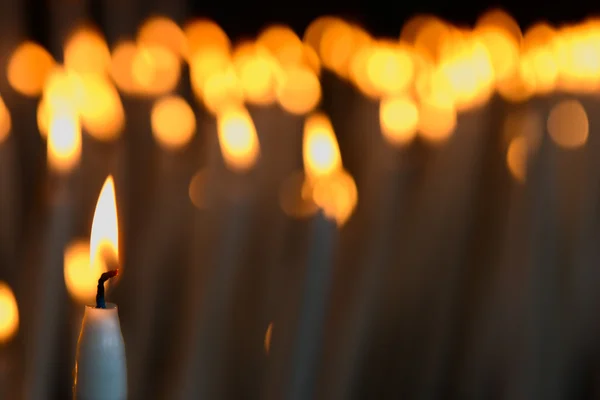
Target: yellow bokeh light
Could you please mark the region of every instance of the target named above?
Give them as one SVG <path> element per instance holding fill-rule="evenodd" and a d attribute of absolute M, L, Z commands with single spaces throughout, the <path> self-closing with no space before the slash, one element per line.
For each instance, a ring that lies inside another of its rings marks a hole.
<path fill-rule="evenodd" d="M 414 44 L 415 51 L 428 60 L 435 63 L 441 60 L 440 59 L 442 48 L 447 38 L 450 34 L 450 27 L 448 24 L 436 17 L 431 16 L 427 16 L 425 20 L 421 22 L 417 29 Z"/>
<path fill-rule="evenodd" d="M 110 73 L 111 71 L 111 76 L 119 89 L 128 94 L 134 94 L 140 91 L 138 83 L 134 78 L 132 65 L 137 53 L 137 48 L 134 42 L 130 41 L 120 41 L 114 48 L 112 52 Z"/>
<path fill-rule="evenodd" d="M 125 121 L 125 115 L 120 98 L 116 89 L 110 81 L 98 75 L 86 75 L 82 77 L 83 92 L 82 101 L 79 103 L 78 108 L 80 114 L 83 127 L 90 135 L 99 140 L 104 141 L 110 141 L 116 139 L 122 131 Z"/>
<path fill-rule="evenodd" d="M 504 11 L 500 9 L 492 9 L 483 14 L 476 22 L 476 29 L 481 28 L 496 28 L 510 35 L 514 41 L 520 44 L 523 37 L 522 32 L 518 24 L 513 17 L 512 17 Z"/>
<path fill-rule="evenodd" d="M 242 105 L 244 100 L 244 93 L 240 82 L 233 66 L 229 66 L 228 68 L 222 71 L 216 72 L 205 82 L 202 93 L 202 99 L 204 104 L 208 110 L 215 114 L 224 109 Z"/>
<path fill-rule="evenodd" d="M 184 33 L 187 39 L 188 51 L 188 55 L 190 60 L 196 56 L 198 52 L 204 52 L 208 50 L 229 53 L 231 48 L 231 43 L 227 35 L 219 25 L 212 21 L 205 19 L 198 19 L 187 23 L 184 27 Z"/>
<path fill-rule="evenodd" d="M 12 290 L 7 283 L 0 281 L 0 344 L 8 341 L 17 333 L 19 326 L 19 313 L 16 300 Z"/>
<path fill-rule="evenodd" d="M 2 98 L 0 96 L 0 144 L 7 138 L 10 132 L 12 124 L 11 115 Z"/>
<path fill-rule="evenodd" d="M 325 114 L 319 112 L 311 115 L 306 118 L 304 126 L 303 141 L 303 156 L 305 173 L 309 179 L 315 179 L 330 175 L 342 168 L 342 162 L 340 152 L 333 128 L 329 119 Z"/>
<path fill-rule="evenodd" d="M 106 269 L 105 264 L 100 261 L 90 267 L 90 249 L 88 240 L 75 240 L 66 247 L 64 255 L 64 276 L 66 288 L 73 299 L 82 304 L 86 304 L 92 302 L 96 294 L 98 278 Z"/>
<path fill-rule="evenodd" d="M 109 175 L 105 181 L 99 195 L 94 214 L 90 237 L 90 249 L 89 268 L 95 270 L 98 265 L 116 263 L 118 266 L 119 256 L 119 242 L 118 219 L 114 181 L 112 175 Z"/>
<path fill-rule="evenodd" d="M 78 165 L 81 157 L 82 138 L 81 137 L 81 128 L 78 115 L 75 108 L 63 107 L 52 111 L 50 118 L 48 130 L 47 153 L 48 163 L 51 168 L 59 172 L 68 172 Z"/>
<path fill-rule="evenodd" d="M 146 20 L 141 26 L 138 31 L 137 38 L 137 43 L 142 45 L 151 46 L 157 46 L 166 48 L 176 55 L 181 58 L 186 58 L 188 54 L 188 46 L 187 39 L 182 29 L 172 20 L 163 16 L 155 16 Z"/>
<path fill-rule="evenodd" d="M 387 141 L 394 145 L 403 145 L 412 141 L 416 134 L 419 121 L 419 111 L 417 106 L 413 100 L 406 96 L 401 97 L 396 97 L 386 98 L 381 101 L 379 112 L 381 129 L 383 134 Z"/>
<path fill-rule="evenodd" d="M 36 96 L 41 93 L 45 82 L 49 74 L 54 67 L 55 63 L 51 55 L 41 46 L 36 43 L 30 41 L 26 41 L 19 45 L 10 56 L 7 67 L 7 78 L 12 88 L 18 92 L 27 96 Z"/>
<path fill-rule="evenodd" d="M 44 138 L 47 138 L 48 130 L 50 122 L 50 116 L 51 118 L 49 106 L 46 104 L 47 102 L 43 96 L 39 102 L 37 107 L 36 116 L 37 124 L 40 135 Z"/>
<path fill-rule="evenodd" d="M 445 141 L 453 132 L 456 126 L 457 118 L 456 111 L 450 97 L 443 93 L 436 92 L 422 99 L 419 108 L 419 122 L 418 131 L 421 136 L 431 142 L 437 143 Z"/>
<path fill-rule="evenodd" d="M 320 49 L 322 38 L 326 29 L 330 26 L 337 24 L 341 21 L 343 23 L 339 18 L 331 16 L 322 16 L 312 21 L 306 29 L 303 36 L 303 41 L 311 47 L 318 53 L 320 54 Z"/>
<path fill-rule="evenodd" d="M 340 76 L 345 77 L 348 75 L 348 66 L 355 48 L 355 32 L 352 26 L 340 19 L 334 19 L 324 26 L 321 38 L 317 49 L 324 66 L 335 72 Z"/>
<path fill-rule="evenodd" d="M 111 57 L 108 46 L 103 36 L 96 30 L 90 27 L 84 26 L 74 31 L 72 35 L 67 40 L 64 49 L 64 64 L 67 69 L 79 73 L 86 74 L 90 73 L 103 75 L 107 73 L 110 67 Z"/>
<path fill-rule="evenodd" d="M 589 132 L 589 124 L 587 114 L 582 104 L 576 100 L 566 100 L 557 104 L 552 108 L 548 117 L 547 128 L 551 138 L 558 145 L 564 148 L 571 149 L 583 146 L 587 140 Z"/>
<path fill-rule="evenodd" d="M 152 131 L 155 138 L 161 146 L 171 150 L 180 148 L 186 145 L 192 138 L 196 129 L 196 121 L 194 113 L 190 105 L 181 97 L 172 95 L 157 100 L 154 105 L 151 112 L 151 121 Z"/>
<path fill-rule="evenodd" d="M 344 170 L 340 170 L 328 176 L 321 178 L 313 182 L 312 192 L 313 200 L 323 211 L 326 217 L 336 220 L 337 224 L 341 226 L 345 224 L 352 214 L 358 201 L 358 191 L 353 177 Z"/>
<path fill-rule="evenodd" d="M 251 42 L 243 42 L 237 46 L 233 53 L 232 60 L 245 98 L 249 103 L 261 105 L 271 104 L 275 99 L 276 77 L 275 72 L 278 67 L 276 62 L 267 50 Z"/>
<path fill-rule="evenodd" d="M 217 115 L 218 133 L 220 149 L 227 166 L 233 170 L 242 172 L 249 169 L 255 164 L 260 152 L 260 148 L 256 129 L 248 111 L 241 107 L 231 107 L 222 111 Z"/>
<path fill-rule="evenodd" d="M 281 25 L 272 25 L 260 33 L 257 39 L 257 44 L 267 49 L 282 66 L 295 65 L 299 64 L 303 61 L 304 53 L 303 45 L 300 39 L 291 28 Z"/>
<path fill-rule="evenodd" d="M 143 94 L 152 95 L 159 95 L 168 93 L 174 90 L 179 81 L 181 72 L 181 65 L 176 55 L 166 47 L 155 45 L 142 45 L 138 46 L 132 61 L 131 69 L 134 82 L 139 88 Z"/>
<path fill-rule="evenodd" d="M 369 78 L 377 92 L 382 94 L 389 95 L 398 94 L 405 90 L 412 81 L 414 73 L 414 67 L 410 52 L 407 46 L 402 46 L 379 41 L 375 46 L 367 64 L 367 73 Z"/>
<path fill-rule="evenodd" d="M 231 56 L 227 51 L 217 48 L 209 48 L 197 51 L 190 61 L 190 75 L 192 87 L 197 96 L 201 98 L 203 96 L 204 88 L 208 80 L 212 78 L 214 75 L 226 72 L 230 68 L 232 63 Z"/>
<path fill-rule="evenodd" d="M 509 145 L 506 157 L 507 166 L 512 176 L 520 182 L 524 182 L 526 178 L 528 155 L 529 152 L 526 138 L 522 136 L 514 137 Z"/>
<path fill-rule="evenodd" d="M 308 68 L 299 66 L 294 66 L 287 69 L 284 73 L 284 77 L 277 91 L 277 99 L 282 108 L 290 113 L 299 115 L 307 113 L 313 110 L 318 104 L 321 98 L 321 88 L 319 80 L 313 71 Z"/>

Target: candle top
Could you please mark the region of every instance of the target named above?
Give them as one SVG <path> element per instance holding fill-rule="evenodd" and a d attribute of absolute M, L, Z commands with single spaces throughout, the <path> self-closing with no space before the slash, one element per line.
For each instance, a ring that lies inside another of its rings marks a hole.
<path fill-rule="evenodd" d="M 99 277 L 97 291 L 96 300 L 96 308 L 100 308 L 105 309 L 106 305 L 104 295 L 104 282 L 118 275 L 118 269 L 105 272 Z"/>

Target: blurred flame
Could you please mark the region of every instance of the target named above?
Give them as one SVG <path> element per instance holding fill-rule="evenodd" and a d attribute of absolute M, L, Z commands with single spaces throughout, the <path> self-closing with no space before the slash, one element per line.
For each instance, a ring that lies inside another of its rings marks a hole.
<path fill-rule="evenodd" d="M 340 151 L 337 142 L 330 120 L 325 114 L 319 112 L 308 116 L 304 125 L 303 148 L 303 156 L 305 173 L 309 179 L 315 179 L 330 175 L 342 168 L 342 164 Z"/>
<path fill-rule="evenodd" d="M 195 173 L 190 181 L 188 189 L 188 193 L 191 201 L 194 206 L 199 209 L 203 209 L 207 207 L 206 185 L 207 179 L 207 172 L 204 168 Z"/>
<path fill-rule="evenodd" d="M 80 73 L 90 73 L 102 75 L 106 74 L 109 70 L 111 58 L 109 49 L 103 36 L 96 30 L 88 26 L 84 26 L 75 30 L 67 40 L 64 49 L 64 64 L 67 69 Z"/>
<path fill-rule="evenodd" d="M 93 219 L 90 238 L 90 268 L 95 270 L 98 266 L 105 262 L 108 264 L 107 259 L 118 264 L 119 256 L 119 243 L 118 220 L 114 183 L 112 175 L 109 175 L 104 183 L 100 192 Z"/>
<path fill-rule="evenodd" d="M 60 172 L 67 172 L 72 170 L 79 162 L 81 155 L 82 140 L 80 123 L 78 115 L 75 109 L 71 107 L 65 106 L 59 109 L 53 110 L 49 120 L 47 150 L 48 163 L 51 168 Z"/>
<path fill-rule="evenodd" d="M 133 75 L 133 61 L 136 56 L 137 50 L 135 43 L 131 41 L 122 41 L 117 43 L 112 52 L 110 72 L 115 83 L 119 89 L 128 94 L 134 94 L 140 91 L 139 86 Z"/>
<path fill-rule="evenodd" d="M 356 206 L 358 199 L 358 194 L 355 182 L 351 175 L 343 170 L 339 170 L 331 175 L 318 179 L 312 183 L 312 193 L 314 202 L 321 208 L 326 216 L 336 220 L 339 226 L 344 225 L 352 214 Z"/>
<path fill-rule="evenodd" d="M 82 76 L 81 80 L 83 89 L 82 101 L 79 103 L 78 108 L 81 118 L 82 124 L 86 131 L 95 138 L 102 141 L 108 141 L 116 139 L 123 129 L 125 122 L 125 113 L 120 98 L 116 89 L 110 81 L 98 75 L 87 75 Z"/>
<path fill-rule="evenodd" d="M 2 143 L 8 136 L 10 132 L 12 124 L 11 119 L 11 115 L 2 98 L 0 96 L 0 143 Z"/>
<path fill-rule="evenodd" d="M 55 64 L 54 60 L 50 54 L 42 47 L 36 43 L 29 41 L 25 41 L 17 47 L 9 57 L 7 68 L 7 78 L 12 88 L 22 94 L 29 96 L 36 96 L 40 94 L 43 88 L 45 81 Z"/>
<path fill-rule="evenodd" d="M 212 21 L 205 19 L 199 19 L 187 23 L 184 27 L 184 33 L 187 40 L 188 50 L 188 56 L 190 61 L 200 53 L 209 52 L 219 52 L 227 54 L 231 49 L 231 43 L 227 35 L 219 25 Z"/>
<path fill-rule="evenodd" d="M 587 140 L 589 132 L 589 124 L 587 114 L 582 104 L 576 100 L 566 100 L 557 104 L 552 108 L 548 117 L 547 128 L 551 138 L 558 145 L 564 148 L 571 149 L 583 146 Z"/>
<path fill-rule="evenodd" d="M 233 53 L 233 64 L 246 101 L 254 104 L 265 105 L 272 103 L 275 99 L 276 77 L 276 71 L 278 67 L 276 62 L 266 49 L 252 42 L 243 42 L 237 46 Z"/>
<path fill-rule="evenodd" d="M 277 99 L 282 108 L 290 113 L 299 115 L 307 113 L 313 110 L 318 104 L 321 98 L 321 86 L 318 78 L 312 70 L 306 67 L 298 66 L 292 66 L 285 71 L 282 81 L 277 91 Z"/>
<path fill-rule="evenodd" d="M 528 154 L 528 147 L 526 138 L 522 136 L 514 137 L 509 145 L 506 157 L 507 166 L 514 178 L 521 182 L 525 181 L 526 177 Z"/>
<path fill-rule="evenodd" d="M 223 157 L 227 166 L 233 170 L 240 171 L 244 171 L 250 169 L 255 163 L 259 155 L 260 150 L 257 133 L 253 122 L 247 110 L 241 107 L 232 107 L 226 109 L 217 115 L 218 131 L 219 143 Z"/>
<path fill-rule="evenodd" d="M 382 41 L 378 41 L 375 45 L 367 62 L 367 73 L 368 77 L 376 91 L 381 94 L 390 95 L 398 94 L 404 91 L 412 81 L 414 73 L 414 67 L 410 51 L 407 46 Z"/>
<path fill-rule="evenodd" d="M 7 283 L 0 281 L 0 343 L 7 342 L 15 335 L 18 330 L 19 324 L 19 313 L 17 303 L 12 290 Z"/>
<path fill-rule="evenodd" d="M 442 92 L 435 92 L 421 100 L 419 107 L 419 132 L 423 137 L 432 142 L 437 143 L 445 141 L 453 132 L 455 128 L 457 119 L 456 111 L 451 98 L 446 94 Z"/>
<path fill-rule="evenodd" d="M 265 333 L 264 345 L 265 351 L 268 355 L 269 354 L 271 342 L 273 328 L 273 324 L 274 323 L 270 322 Z"/>
<path fill-rule="evenodd" d="M 187 39 L 183 31 L 175 22 L 168 18 L 163 16 L 156 16 L 148 19 L 143 23 L 139 29 L 137 36 L 137 43 L 143 45 L 164 47 L 180 58 L 187 58 L 188 50 L 188 46 Z"/>
<path fill-rule="evenodd" d="M 90 251 L 89 242 L 85 240 L 75 240 L 69 244 L 65 250 L 64 257 L 64 274 L 65 284 L 71 297 L 78 302 L 83 304 L 91 302 L 94 298 L 97 290 L 97 282 L 100 275 L 107 269 L 103 262 L 98 262 L 90 266 Z"/>
<path fill-rule="evenodd" d="M 242 106 L 244 98 L 243 89 L 232 65 L 229 65 L 226 69 L 213 73 L 206 81 L 202 90 L 202 97 L 204 104 L 208 110 L 215 114 L 227 108 Z"/>
<path fill-rule="evenodd" d="M 176 55 L 170 50 L 163 46 L 153 44 L 149 45 L 145 44 L 140 44 L 137 48 L 132 61 L 131 69 L 134 82 L 142 93 L 148 95 L 157 95 L 169 93 L 176 88 L 180 78 L 181 68 L 180 63 Z"/>
<path fill-rule="evenodd" d="M 190 105 L 182 98 L 178 96 L 171 95 L 160 99 L 156 101 L 152 108 L 151 115 L 151 121 L 152 131 L 157 141 L 164 147 L 168 149 L 177 149 L 186 145 L 192 138 L 196 129 L 196 121 L 194 113 Z"/>
<path fill-rule="evenodd" d="M 257 44 L 267 49 L 282 66 L 295 65 L 299 64 L 303 61 L 304 53 L 303 45 L 300 39 L 291 28 L 281 25 L 273 25 L 268 27 L 260 33 L 257 39 Z"/>
<path fill-rule="evenodd" d="M 419 122 L 419 111 L 417 106 L 413 100 L 405 95 L 400 97 L 394 97 L 386 98 L 381 101 L 379 113 L 382 132 L 387 141 L 394 145 L 403 145 L 411 141 L 416 135 Z"/>
<path fill-rule="evenodd" d="M 228 69 L 232 70 L 232 63 L 230 54 L 226 50 L 218 48 L 208 48 L 197 51 L 190 61 L 190 75 L 192 87 L 196 95 L 200 98 L 204 97 L 205 87 L 209 79 L 218 80 L 223 78 L 213 78 L 215 75 L 226 74 Z M 215 86 L 215 81 L 210 84 Z"/>

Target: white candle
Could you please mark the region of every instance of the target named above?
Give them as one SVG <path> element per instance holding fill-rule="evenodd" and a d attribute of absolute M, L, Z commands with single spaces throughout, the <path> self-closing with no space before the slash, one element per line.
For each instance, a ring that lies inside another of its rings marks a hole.
<path fill-rule="evenodd" d="M 75 369 L 74 398 L 78 400 L 123 400 L 127 398 L 127 378 L 125 348 L 118 315 L 118 309 L 115 304 L 107 303 L 105 309 L 90 306 L 86 306 L 80 335 L 78 343 Z"/>
<path fill-rule="evenodd" d="M 104 300 L 104 282 L 117 275 L 117 270 L 111 267 L 118 266 L 118 225 L 115 194 L 112 176 L 108 176 L 100 193 L 93 220 L 90 241 L 90 268 L 107 267 L 112 270 L 101 274 L 97 288 L 96 307 L 86 306 L 77 347 L 73 392 L 74 398 L 80 400 L 123 400 L 127 398 L 127 377 L 125 347 L 119 320 L 117 306 Z"/>

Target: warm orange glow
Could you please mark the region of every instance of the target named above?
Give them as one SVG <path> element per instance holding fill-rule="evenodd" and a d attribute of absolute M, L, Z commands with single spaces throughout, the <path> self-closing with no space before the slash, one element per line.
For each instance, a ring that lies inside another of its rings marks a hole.
<path fill-rule="evenodd" d="M 282 81 L 277 91 L 277 99 L 282 108 L 291 113 L 300 115 L 312 111 L 318 104 L 321 98 L 321 88 L 319 80 L 313 71 L 306 67 L 298 66 L 292 66 L 285 71 Z"/>
<path fill-rule="evenodd" d="M 231 43 L 227 35 L 219 25 L 212 21 L 205 19 L 199 19 L 188 23 L 184 27 L 184 33 L 187 39 L 188 47 L 188 54 L 190 61 L 197 56 L 199 52 L 203 53 L 207 51 L 211 52 L 216 51 L 225 53 L 229 53 L 231 48 Z"/>
<path fill-rule="evenodd" d="M 329 16 L 324 16 L 318 18 L 311 22 L 309 26 L 306 29 L 303 36 L 303 41 L 314 49 L 318 53 L 320 54 L 320 47 L 322 38 L 326 29 L 331 26 L 340 22 L 344 22 L 339 19 L 340 18 Z"/>
<path fill-rule="evenodd" d="M 443 93 L 438 92 L 421 99 L 419 110 L 419 133 L 426 139 L 432 142 L 443 142 L 452 134 L 455 128 L 457 115 L 451 98 Z"/>
<path fill-rule="evenodd" d="M 302 62 L 304 55 L 303 45 L 300 39 L 291 28 L 281 25 L 272 25 L 260 33 L 257 39 L 257 44 L 267 49 L 282 66 L 296 65 Z"/>
<path fill-rule="evenodd" d="M 477 39 L 481 41 L 485 46 L 490 58 L 490 61 L 493 67 L 495 78 L 500 81 L 510 77 L 518 67 L 519 61 L 519 42 L 507 32 L 497 27 L 491 26 L 482 26 L 477 28 L 475 32 Z"/>
<path fill-rule="evenodd" d="M 274 323 L 270 322 L 265 333 L 264 345 L 265 351 L 268 355 L 269 354 L 271 342 L 273 328 L 273 324 Z"/>
<path fill-rule="evenodd" d="M 305 173 L 309 179 L 316 179 L 330 175 L 342 168 L 341 155 L 331 123 L 328 117 L 322 113 L 316 113 L 307 117 L 304 125 L 303 148 L 303 156 Z"/>
<path fill-rule="evenodd" d="M 206 49 L 201 49 L 197 51 L 190 61 L 190 75 L 192 87 L 196 95 L 200 98 L 203 98 L 204 88 L 208 80 L 212 78 L 214 75 L 223 73 L 230 69 L 232 64 L 231 57 L 228 51 L 218 48 L 210 48 Z"/>
<path fill-rule="evenodd" d="M 403 145 L 411 141 L 416 135 L 417 129 L 419 122 L 419 111 L 417 106 L 413 100 L 405 95 L 401 97 L 396 97 L 386 98 L 381 101 L 379 114 L 382 132 L 387 141 L 394 145 Z"/>
<path fill-rule="evenodd" d="M 133 58 L 131 68 L 133 79 L 143 94 L 150 95 L 159 95 L 168 93 L 175 89 L 180 79 L 181 68 L 180 63 L 176 55 L 167 48 L 159 45 L 144 45 L 138 46 Z"/>
<path fill-rule="evenodd" d="M 104 262 L 98 262 L 90 266 L 90 249 L 88 240 L 76 240 L 69 244 L 66 249 L 64 255 L 64 274 L 65 284 L 70 295 L 73 299 L 80 303 L 85 304 L 92 302 L 96 294 L 98 277 L 106 270 Z"/>
<path fill-rule="evenodd" d="M 242 106 L 244 99 L 244 93 L 240 82 L 235 72 L 235 69 L 231 65 L 227 68 L 213 74 L 207 79 L 203 87 L 202 94 L 202 99 L 207 109 L 215 114 L 227 108 L 239 106 Z"/>
<path fill-rule="evenodd" d="M 134 79 L 132 66 L 137 50 L 135 43 L 131 41 L 120 41 L 114 48 L 112 52 L 110 74 L 119 89 L 128 94 L 134 94 L 140 91 L 137 81 Z"/>
<path fill-rule="evenodd" d="M 82 76 L 83 96 L 78 108 L 81 118 L 82 124 L 86 131 L 95 138 L 102 141 L 108 141 L 116 139 L 122 131 L 125 121 L 125 115 L 119 95 L 116 89 L 110 81 L 98 75 L 87 75 Z"/>
<path fill-rule="evenodd" d="M 356 51 L 352 58 L 349 66 L 351 79 L 362 93 L 371 98 L 377 98 L 381 93 L 371 79 L 371 76 L 368 72 L 368 67 L 371 59 L 375 51 L 374 46 L 364 46 Z"/>
<path fill-rule="evenodd" d="M 503 136 L 508 141 L 515 137 L 521 136 L 526 138 L 528 150 L 531 153 L 535 152 L 539 147 L 544 133 L 544 122 L 539 112 L 534 109 L 521 108 L 508 113 L 505 118 L 503 126 Z"/>
<path fill-rule="evenodd" d="M 414 65 L 408 47 L 404 46 L 400 46 L 394 43 L 380 41 L 375 45 L 367 63 L 367 74 L 375 89 L 379 94 L 392 95 L 398 94 L 405 90 L 412 81 L 414 73 Z"/>
<path fill-rule="evenodd" d="M 53 169 L 60 172 L 66 172 L 70 171 L 77 166 L 80 160 L 82 143 L 80 121 L 76 110 L 72 107 L 65 106 L 52 111 L 49 122 L 47 148 L 47 157 L 49 166 Z"/>
<path fill-rule="evenodd" d="M 187 57 L 188 49 L 187 39 L 183 31 L 175 22 L 168 18 L 163 16 L 156 16 L 150 18 L 143 23 L 140 28 L 137 35 L 137 43 L 148 46 L 158 46 L 163 47 L 169 50 L 174 54 L 181 58 Z"/>
<path fill-rule="evenodd" d="M 431 16 L 427 16 L 418 27 L 415 33 L 414 46 L 416 52 L 421 56 L 434 63 L 440 61 L 440 59 L 442 48 L 447 38 L 450 34 L 450 26 L 445 22 L 436 17 Z"/>
<path fill-rule="evenodd" d="M 48 75 L 54 67 L 55 62 L 51 55 L 42 47 L 35 42 L 26 41 L 18 46 L 11 55 L 8 61 L 7 70 L 7 78 L 12 88 L 18 92 L 27 96 L 36 96 L 41 93 L 45 82 Z"/>
<path fill-rule="evenodd" d="M 522 136 L 515 137 L 510 143 L 507 152 L 506 159 L 507 165 L 513 177 L 520 182 L 524 182 L 526 178 L 528 155 L 528 147 L 526 138 Z"/>
<path fill-rule="evenodd" d="M 339 170 L 333 174 L 312 182 L 313 186 L 312 189 L 313 200 L 323 211 L 326 216 L 337 221 L 337 225 L 341 226 L 345 224 L 352 214 L 358 201 L 358 194 L 356 185 L 354 180 L 350 174 L 343 170 Z"/>
<path fill-rule="evenodd" d="M 207 179 L 207 172 L 204 168 L 195 173 L 189 183 L 188 192 L 190 200 L 195 207 L 199 209 L 203 209 L 207 207 L 208 203 L 206 187 Z"/>
<path fill-rule="evenodd" d="M 8 136 L 10 132 L 12 123 L 11 120 L 11 115 L 2 98 L 0 96 L 0 143 L 2 143 Z"/>
<path fill-rule="evenodd" d="M 186 145 L 192 138 L 196 129 L 196 122 L 194 113 L 190 105 L 181 97 L 172 95 L 160 99 L 155 102 L 151 112 L 151 124 L 153 133 L 156 140 L 164 147 L 168 149 L 177 149 Z"/>
<path fill-rule="evenodd" d="M 355 43 L 355 32 L 352 26 L 340 19 L 333 19 L 324 26 L 317 50 L 325 67 L 335 72 L 340 76 L 344 77 L 348 77 L 348 66 L 357 43 Z"/>
<path fill-rule="evenodd" d="M 40 135 L 44 138 L 47 138 L 48 130 L 50 122 L 50 116 L 51 118 L 49 107 L 46 103 L 46 100 L 42 97 L 39 102 L 37 107 L 36 116 L 37 124 Z"/>
<path fill-rule="evenodd" d="M 257 133 L 253 122 L 247 110 L 241 107 L 232 107 L 224 110 L 217 115 L 218 131 L 219 142 L 221 151 L 226 164 L 230 168 L 235 171 L 244 171 L 249 169 L 255 164 L 260 152 L 260 150 Z"/>
<path fill-rule="evenodd" d="M 267 50 L 251 42 L 243 42 L 237 46 L 233 53 L 233 64 L 246 100 L 247 101 L 254 104 L 265 105 L 272 103 L 275 99 L 275 92 L 276 82 L 275 71 L 278 67 L 274 58 L 269 54 Z"/>
<path fill-rule="evenodd" d="M 4 343 L 10 340 L 16 333 L 19 327 L 19 313 L 17 303 L 12 290 L 7 283 L 0 281 L 0 343 Z"/>
<path fill-rule="evenodd" d="M 577 148 L 584 145 L 587 140 L 589 132 L 589 124 L 587 114 L 582 104 L 576 100 L 565 100 L 555 105 L 551 110 L 548 118 L 547 127 L 550 136 L 555 143 L 561 147 L 569 149 Z"/>
<path fill-rule="evenodd" d="M 91 73 L 103 75 L 109 71 L 111 59 L 110 52 L 105 40 L 101 33 L 94 29 L 88 26 L 77 29 L 68 39 L 64 48 L 64 64 L 67 69 L 79 73 Z"/>
<path fill-rule="evenodd" d="M 119 257 L 119 241 L 118 220 L 115 191 L 113 177 L 109 174 L 100 192 L 93 219 L 90 238 L 90 268 L 95 269 L 99 263 L 107 263 L 109 262 L 118 263 Z"/>

